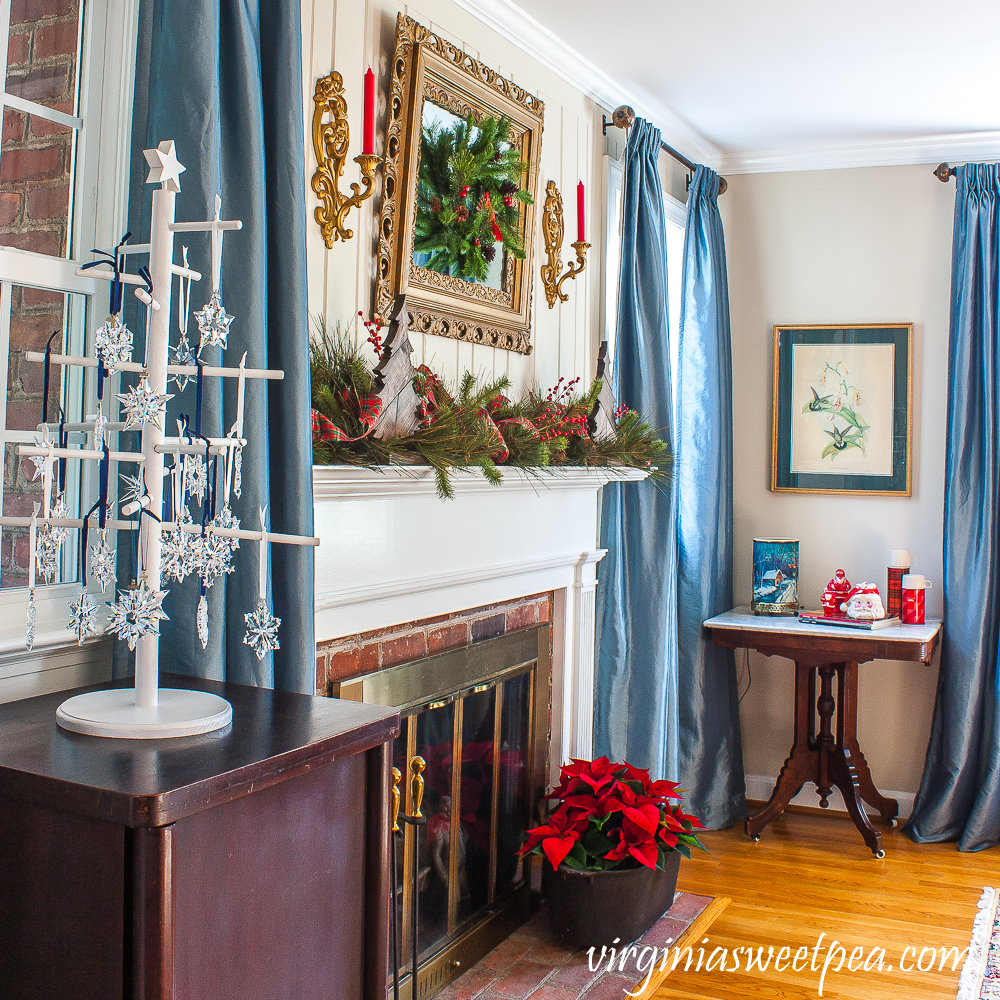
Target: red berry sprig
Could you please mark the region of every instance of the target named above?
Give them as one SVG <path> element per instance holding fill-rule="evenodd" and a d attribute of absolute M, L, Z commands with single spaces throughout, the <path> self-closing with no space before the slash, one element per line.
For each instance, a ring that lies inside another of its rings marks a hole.
<path fill-rule="evenodd" d="M 567 405 L 576 387 L 580 381 L 579 377 L 567 381 L 564 377 L 560 377 L 556 384 L 545 395 L 545 410 L 533 421 L 538 429 L 540 439 L 545 441 L 557 438 L 582 437 L 587 434 L 587 415 L 567 416 Z"/>
<path fill-rule="evenodd" d="M 358 315 L 361 319 L 368 333 L 367 341 L 372 345 L 378 357 L 381 358 L 384 346 L 383 341 L 380 335 L 380 331 L 384 328 L 384 324 L 379 316 L 375 315 L 371 321 L 365 319 L 363 312 L 359 310 Z"/>

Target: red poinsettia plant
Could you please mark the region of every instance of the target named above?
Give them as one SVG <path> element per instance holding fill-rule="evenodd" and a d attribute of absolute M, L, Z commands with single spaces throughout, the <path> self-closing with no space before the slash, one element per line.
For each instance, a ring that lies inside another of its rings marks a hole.
<path fill-rule="evenodd" d="M 543 854 L 556 870 L 561 863 L 579 870 L 598 871 L 644 867 L 663 870 L 670 852 L 676 851 L 690 859 L 690 847 L 704 848 L 693 831 L 704 828 L 698 819 L 682 811 L 677 783 L 664 780 L 652 781 L 648 771 L 602 757 L 594 761 L 576 760 L 562 767 L 560 783 L 546 798 L 559 803 L 545 824 L 529 830 L 519 854 Z"/>

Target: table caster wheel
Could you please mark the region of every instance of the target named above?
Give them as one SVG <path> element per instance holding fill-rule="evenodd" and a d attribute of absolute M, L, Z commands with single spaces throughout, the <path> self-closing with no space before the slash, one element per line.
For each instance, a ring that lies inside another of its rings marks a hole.
<path fill-rule="evenodd" d="M 885 853 L 884 849 L 880 849 L 879 851 L 875 853 L 874 857 L 877 859 L 882 859 L 885 857 Z"/>
<path fill-rule="evenodd" d="M 890 828 L 894 829 L 898 827 L 898 820 L 895 816 L 888 821 Z"/>

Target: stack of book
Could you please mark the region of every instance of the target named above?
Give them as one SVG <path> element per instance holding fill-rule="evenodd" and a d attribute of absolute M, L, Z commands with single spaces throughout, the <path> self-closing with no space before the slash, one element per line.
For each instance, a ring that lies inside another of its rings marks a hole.
<path fill-rule="evenodd" d="M 799 613 L 798 620 L 804 623 L 819 625 L 839 626 L 849 628 L 867 630 L 876 630 L 902 624 L 900 618 L 895 616 L 874 620 L 866 620 L 849 618 L 845 616 L 826 616 L 821 610 L 812 612 L 803 611 Z"/>

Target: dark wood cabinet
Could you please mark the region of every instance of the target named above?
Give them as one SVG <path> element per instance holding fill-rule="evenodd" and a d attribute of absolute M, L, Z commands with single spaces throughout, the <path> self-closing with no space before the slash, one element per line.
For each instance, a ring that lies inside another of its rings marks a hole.
<path fill-rule="evenodd" d="M 0 706 L 0 997 L 10 1000 L 378 1000 L 385 998 L 388 962 L 388 805 L 390 790 L 389 742 L 399 731 L 395 709 L 178 677 L 163 677 L 163 685 L 203 689 L 230 699 L 235 714 L 231 728 L 217 733 L 156 741 L 99 738 L 59 729 L 54 712 L 70 691 Z"/>

